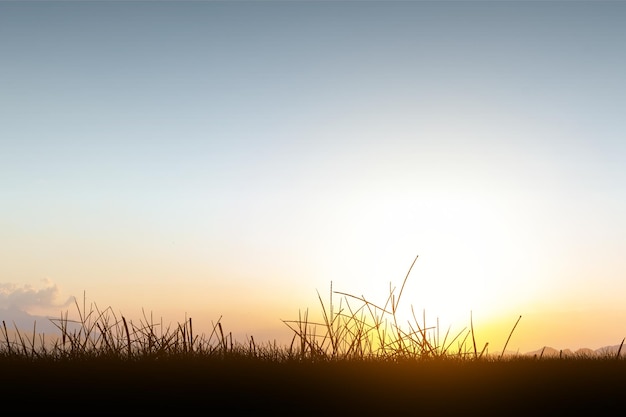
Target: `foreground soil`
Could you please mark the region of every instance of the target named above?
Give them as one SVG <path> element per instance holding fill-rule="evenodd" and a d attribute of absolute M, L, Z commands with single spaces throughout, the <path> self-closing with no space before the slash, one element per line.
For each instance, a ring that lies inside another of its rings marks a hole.
<path fill-rule="evenodd" d="M 67 415 L 148 415 L 193 415 L 352 416 L 430 416 L 487 415 L 510 416 L 618 415 L 626 409 L 626 361 L 603 359 L 527 359 L 496 361 L 426 361 L 378 362 L 374 361 L 274 362 L 268 360 L 187 358 L 131 361 L 117 359 L 65 360 L 67 361 L 0 359 L 2 411 Z"/>

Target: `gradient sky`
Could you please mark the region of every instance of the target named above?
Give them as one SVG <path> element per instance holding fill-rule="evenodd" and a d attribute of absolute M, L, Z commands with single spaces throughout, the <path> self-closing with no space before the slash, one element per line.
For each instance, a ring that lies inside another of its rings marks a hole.
<path fill-rule="evenodd" d="M 0 308 L 16 307 L 33 314 L 58 314 L 72 295 L 133 317 L 146 310 L 177 323 L 191 316 L 205 331 L 218 319 L 236 335 L 291 340 L 283 320 L 296 319 L 300 310 L 320 311 L 316 290 L 326 299 L 330 287 L 384 304 L 390 284 L 400 286 L 415 256 L 419 255 L 400 302 L 460 331 L 472 313 L 478 339 L 500 350 L 518 316 L 523 315 L 508 348 L 526 351 L 548 346 L 565 349 L 619 344 L 626 335 L 626 47 L 626 2 L 403 1 L 71 2 L 0 2 Z"/>

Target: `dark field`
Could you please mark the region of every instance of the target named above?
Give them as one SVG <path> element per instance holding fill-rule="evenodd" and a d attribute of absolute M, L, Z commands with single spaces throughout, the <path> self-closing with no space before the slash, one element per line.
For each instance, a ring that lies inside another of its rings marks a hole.
<path fill-rule="evenodd" d="M 623 415 L 626 404 L 626 361 L 613 359 L 560 359 L 458 360 L 448 359 L 388 361 L 349 360 L 327 361 L 276 361 L 243 357 L 217 358 L 195 357 L 172 357 L 164 359 L 126 360 L 122 359 L 52 360 L 1 359 L 3 412 L 58 413 L 62 415 L 247 415 L 345 415 L 364 416 L 412 415 L 419 416 L 450 415 L 500 415 L 505 416 L 570 415 Z"/>

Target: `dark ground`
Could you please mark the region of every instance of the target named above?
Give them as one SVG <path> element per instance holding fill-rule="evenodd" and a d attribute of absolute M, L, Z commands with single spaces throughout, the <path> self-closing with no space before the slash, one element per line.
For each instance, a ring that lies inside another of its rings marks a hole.
<path fill-rule="evenodd" d="M 458 416 L 462 415 L 511 416 L 622 415 L 626 410 L 626 360 L 558 359 L 494 361 L 431 361 L 396 363 L 366 362 L 278 363 L 246 359 L 231 360 L 185 359 L 150 361 L 101 360 L 56 362 L 45 360 L 0 359 L 1 396 L 0 414 L 16 411 L 65 415 L 151 415 L 198 415 L 349 416 Z"/>

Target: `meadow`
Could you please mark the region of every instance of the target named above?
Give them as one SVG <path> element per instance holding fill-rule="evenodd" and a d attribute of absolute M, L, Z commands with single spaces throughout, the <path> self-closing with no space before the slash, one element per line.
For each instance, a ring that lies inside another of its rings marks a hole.
<path fill-rule="evenodd" d="M 391 288 L 385 305 L 377 305 L 362 297 L 330 290 L 328 301 L 318 293 L 321 321 L 310 321 L 308 310 L 301 311 L 296 319 L 284 322 L 294 334 L 289 345 L 257 341 L 252 337 L 238 342 L 217 320 L 209 334 L 195 334 L 191 317 L 173 326 L 166 326 L 147 315 L 135 323 L 115 314 L 112 308 L 101 309 L 95 304 L 75 303 L 77 319 L 69 319 L 67 313 L 53 320 L 59 331 L 57 337 L 20 331 L 2 321 L 0 364 L 4 412 L 44 412 L 71 415 L 259 415 L 412 415 L 518 415 L 523 416 L 580 414 L 591 415 L 619 415 L 626 402 L 626 362 L 619 353 L 605 356 L 533 357 L 505 354 L 506 347 L 499 353 L 488 353 L 487 345 L 477 346 L 473 323 L 458 333 L 442 332 L 438 325 L 428 325 L 424 315 L 403 326 L 398 321 L 397 310 L 410 269 L 400 289 Z M 507 344 L 514 333 L 518 320 L 507 337 Z"/>

